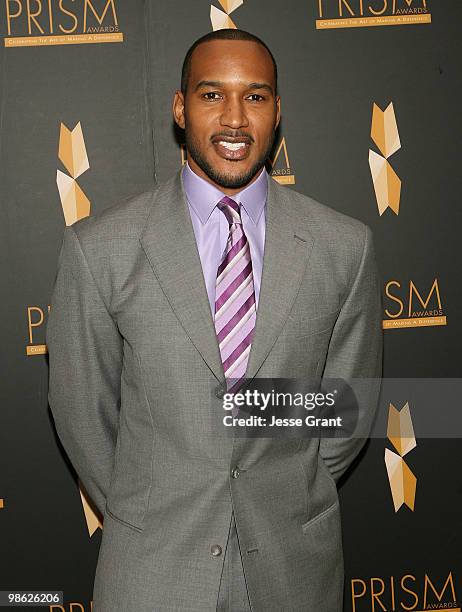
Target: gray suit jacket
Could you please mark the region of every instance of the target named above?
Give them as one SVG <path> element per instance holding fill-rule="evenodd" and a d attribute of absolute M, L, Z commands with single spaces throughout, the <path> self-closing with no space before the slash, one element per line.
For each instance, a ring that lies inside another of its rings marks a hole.
<path fill-rule="evenodd" d="M 48 398 L 59 436 L 85 488 L 105 518 L 94 588 L 94 612 L 215 611 L 224 554 L 211 554 L 212 545 L 226 546 L 231 513 L 234 509 L 251 604 L 254 612 L 338 612 L 342 609 L 343 559 L 337 482 L 365 442 L 361 438 L 259 439 L 224 436 L 216 415 L 222 408 L 216 392 L 224 378 L 217 340 L 180 172 L 151 192 L 132 197 L 65 229 L 47 328 L 50 373 Z M 279 184 L 270 179 L 268 191 L 266 237 L 260 297 L 247 377 L 380 377 L 382 361 L 381 292 L 370 227 Z M 360 413 L 360 425 L 366 437 L 375 411 L 376 394 Z M 241 471 L 238 479 L 230 475 L 236 465 Z"/>

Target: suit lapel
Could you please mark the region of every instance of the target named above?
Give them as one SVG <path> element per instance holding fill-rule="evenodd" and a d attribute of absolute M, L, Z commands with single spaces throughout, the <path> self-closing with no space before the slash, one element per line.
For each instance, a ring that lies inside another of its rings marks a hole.
<path fill-rule="evenodd" d="M 155 275 L 176 316 L 207 365 L 220 382 L 224 381 L 224 372 L 198 250 L 180 172 L 159 187 L 140 238 L 140 242 Z M 296 218 L 288 214 L 289 198 L 283 194 L 284 190 L 271 179 L 269 183 L 266 217 L 265 244 L 261 284 L 254 336 L 251 347 L 247 369 L 247 378 L 255 376 L 279 335 L 297 293 L 314 241 L 308 229 L 302 227 Z"/>
<path fill-rule="evenodd" d="M 143 232 L 140 238 L 141 245 L 145 251 L 154 273 L 179 321 L 206 363 L 218 380 L 224 380 L 224 373 L 222 364 L 199 254 L 189 211 L 180 173 L 179 171 L 171 180 L 161 186 L 157 192 Z"/>
<path fill-rule="evenodd" d="M 302 220 L 293 215 L 295 210 L 290 197 L 290 192 L 286 193 L 286 188 L 280 186 L 271 178 L 268 182 L 268 193 L 263 266 L 255 330 L 248 361 L 246 377 L 250 379 L 256 375 L 278 337 L 286 320 L 299 289 L 304 272 L 314 243 L 314 239 L 308 229 L 303 227 Z"/>

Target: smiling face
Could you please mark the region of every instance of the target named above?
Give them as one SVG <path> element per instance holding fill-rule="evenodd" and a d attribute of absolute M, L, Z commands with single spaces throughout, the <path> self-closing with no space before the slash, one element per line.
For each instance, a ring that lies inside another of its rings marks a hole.
<path fill-rule="evenodd" d="M 193 53 L 186 97 L 179 91 L 174 92 L 173 113 L 176 123 L 185 130 L 187 160 L 193 171 L 216 186 L 227 195 L 233 195 L 256 179 L 272 148 L 275 132 L 280 119 L 280 97 L 275 95 L 274 69 L 271 57 L 263 46 L 253 41 L 231 40 L 212 40 L 198 45 Z"/>

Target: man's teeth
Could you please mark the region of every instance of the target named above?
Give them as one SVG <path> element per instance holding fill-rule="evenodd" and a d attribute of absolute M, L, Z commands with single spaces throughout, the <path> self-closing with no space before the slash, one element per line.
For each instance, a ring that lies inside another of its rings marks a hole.
<path fill-rule="evenodd" d="M 242 148 L 246 146 L 246 142 L 239 142 L 233 143 L 225 141 L 219 141 L 219 145 L 223 146 L 228 149 L 231 150 L 237 150 Z"/>

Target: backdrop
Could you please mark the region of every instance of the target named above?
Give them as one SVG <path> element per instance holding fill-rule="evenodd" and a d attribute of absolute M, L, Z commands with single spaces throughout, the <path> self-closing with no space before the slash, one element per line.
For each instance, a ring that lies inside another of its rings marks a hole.
<path fill-rule="evenodd" d="M 90 612 L 93 581 L 102 530 L 57 439 L 47 401 L 47 356 L 44 342 L 49 304 L 64 227 L 166 179 L 184 163 L 184 152 L 170 116 L 173 92 L 179 86 L 182 60 L 191 42 L 212 29 L 235 26 L 259 35 L 271 48 L 278 63 L 283 118 L 267 168 L 275 180 L 369 224 L 373 230 L 383 285 L 385 353 L 384 377 L 397 378 L 460 378 L 461 323 L 456 312 L 461 300 L 460 232 L 461 48 L 462 7 L 459 0 L 211 0 L 180 1 L 162 0 L 0 0 L 0 127 L 0 157 L 2 313 L 0 460 L 0 590 L 62 590 L 65 603 L 49 610 Z M 398 419 L 405 434 L 400 442 L 384 437 L 371 440 L 340 488 L 345 554 L 345 611 L 460 609 L 462 598 L 462 492 L 460 431 L 444 438 L 416 437 L 411 428 L 419 409 L 418 401 L 399 393 L 386 398 L 389 420 Z"/>

